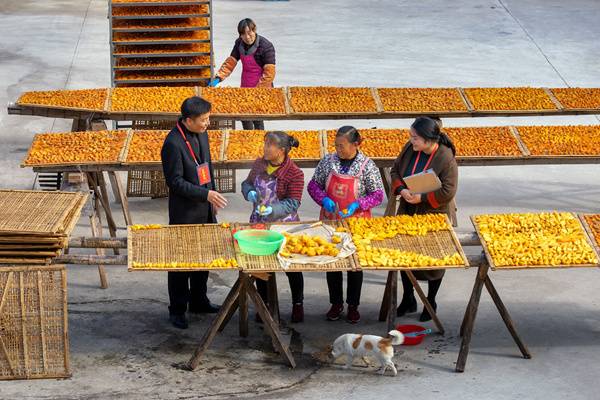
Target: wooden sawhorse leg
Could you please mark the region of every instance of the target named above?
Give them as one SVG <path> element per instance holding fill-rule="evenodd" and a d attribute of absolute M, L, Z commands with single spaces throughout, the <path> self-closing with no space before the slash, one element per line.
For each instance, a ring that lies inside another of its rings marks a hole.
<path fill-rule="evenodd" d="M 283 343 L 283 339 L 279 331 L 279 326 L 272 317 L 267 307 L 258 293 L 254 285 L 254 279 L 248 275 L 241 272 L 239 276 L 220 309 L 219 312 L 204 335 L 190 360 L 188 361 L 187 365 L 190 370 L 196 369 L 200 362 L 201 357 L 210 345 L 218 332 L 223 329 L 228 320 L 232 316 L 235 311 L 235 307 L 241 308 L 247 306 L 240 306 L 247 300 L 240 298 L 246 296 L 254 304 L 257 311 L 263 322 L 267 332 L 271 337 L 274 345 L 279 353 L 281 353 L 293 369 L 296 365 L 295 361 L 288 347 Z M 240 318 L 240 333 L 242 330 L 242 318 Z"/>
<path fill-rule="evenodd" d="M 471 296 L 465 312 L 460 331 L 462 338 L 459 354 L 455 368 L 456 372 L 464 372 L 470 346 L 475 321 L 483 287 L 485 286 L 498 310 L 506 326 L 525 359 L 531 359 L 531 354 L 518 334 L 513 321 L 488 275 L 489 269 L 489 264 L 485 261 L 480 264 L 473 288 Z"/>
<path fill-rule="evenodd" d="M 129 209 L 128 200 L 126 195 L 121 181 L 115 171 L 108 171 L 109 180 L 113 189 L 117 202 L 121 205 L 123 213 L 125 224 L 128 226 L 133 224 L 131 214 Z"/>
<path fill-rule="evenodd" d="M 387 325 L 388 331 L 394 329 L 397 303 L 397 291 L 398 271 L 389 271 L 379 316 L 379 321 L 383 321 L 387 320 Z M 444 335 L 445 331 L 444 327 L 422 289 L 414 275 L 409 269 L 405 271 L 424 306 L 430 314 L 434 323 L 440 334 Z"/>

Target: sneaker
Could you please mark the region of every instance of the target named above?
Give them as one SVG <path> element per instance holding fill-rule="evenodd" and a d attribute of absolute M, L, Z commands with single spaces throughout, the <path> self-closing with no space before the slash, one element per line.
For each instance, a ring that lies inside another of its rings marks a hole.
<path fill-rule="evenodd" d="M 417 311 L 417 302 L 414 296 L 412 296 L 408 298 L 403 298 L 400 304 L 397 308 L 397 317 L 401 317 L 408 313 L 413 313 Z"/>
<path fill-rule="evenodd" d="M 210 301 L 208 302 L 195 307 L 190 306 L 189 308 L 189 312 L 193 314 L 213 314 L 218 313 L 220 309 L 220 305 L 216 305 L 212 303 Z"/>
<path fill-rule="evenodd" d="M 181 315 L 171 314 L 169 317 L 171 324 L 175 327 L 179 329 L 188 329 L 188 323 L 187 319 L 185 315 Z"/>
<path fill-rule="evenodd" d="M 335 321 L 340 319 L 340 317 L 344 310 L 344 308 L 343 304 L 332 304 L 331 308 L 330 309 L 326 315 L 327 320 L 331 321 Z"/>
<path fill-rule="evenodd" d="M 304 321 L 304 312 L 303 305 L 302 303 L 298 303 L 293 305 L 291 319 L 292 324 L 293 323 L 299 323 Z"/>
<path fill-rule="evenodd" d="M 419 319 L 420 322 L 426 322 L 432 320 L 432 318 L 430 314 L 425 307 L 424 307 Z M 435 301 L 431 302 L 430 300 L 430 302 L 434 311 L 437 311 L 437 305 Z"/>
<path fill-rule="evenodd" d="M 360 314 L 358 311 L 358 306 L 350 305 L 348 305 L 347 320 L 348 323 L 354 324 L 360 321 Z"/>

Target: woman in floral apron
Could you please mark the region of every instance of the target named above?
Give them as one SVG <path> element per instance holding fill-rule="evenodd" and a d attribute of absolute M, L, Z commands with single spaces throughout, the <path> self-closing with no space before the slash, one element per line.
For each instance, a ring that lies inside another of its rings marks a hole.
<path fill-rule="evenodd" d="M 288 156 L 291 149 L 299 146 L 298 140 L 280 131 L 266 132 L 264 146 L 264 156 L 256 160 L 247 178 L 242 184 L 242 192 L 246 200 L 252 204 L 251 223 L 277 222 L 299 221 L 297 210 L 300 206 L 304 185 L 304 175 L 302 171 Z M 302 273 L 298 272 L 286 273 L 290 284 L 293 305 L 291 322 L 302 322 L 304 318 L 303 303 L 303 289 L 304 283 Z M 265 281 L 257 280 L 257 288 L 265 303 L 267 298 L 267 287 Z"/>
<path fill-rule="evenodd" d="M 381 204 L 384 198 L 384 188 L 380 173 L 374 162 L 363 154 L 359 148 L 362 139 L 358 130 L 350 126 L 343 126 L 337 132 L 335 142 L 336 152 L 325 157 L 318 165 L 314 175 L 308 186 L 308 192 L 314 201 L 321 206 L 321 220 L 331 220 L 350 217 L 371 218 L 371 209 Z M 331 307 L 327 315 L 328 320 L 338 320 L 344 311 L 343 298 L 343 272 L 327 272 L 327 280 L 329 291 Z M 347 321 L 354 324 L 361 319 L 358 311 L 362 282 L 362 272 L 347 272 L 347 301 L 348 306 Z"/>

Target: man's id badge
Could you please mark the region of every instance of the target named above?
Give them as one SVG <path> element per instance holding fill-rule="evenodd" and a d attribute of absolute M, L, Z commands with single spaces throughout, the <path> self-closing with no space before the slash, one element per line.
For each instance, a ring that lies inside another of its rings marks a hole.
<path fill-rule="evenodd" d="M 199 183 L 201 185 L 205 185 L 211 182 L 211 179 L 209 167 L 208 163 L 204 163 L 202 164 L 197 166 L 197 171 Z"/>

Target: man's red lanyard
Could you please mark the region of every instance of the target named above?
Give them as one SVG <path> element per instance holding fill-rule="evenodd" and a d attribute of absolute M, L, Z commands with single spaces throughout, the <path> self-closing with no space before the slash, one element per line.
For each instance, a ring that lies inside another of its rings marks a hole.
<path fill-rule="evenodd" d="M 176 125 L 182 137 L 185 142 L 194 161 L 196 165 L 197 166 L 201 165 L 199 164 L 191 146 L 187 138 L 179 124 L 179 121 Z"/>
<path fill-rule="evenodd" d="M 439 144 L 437 144 L 436 147 L 431 154 L 425 166 L 424 165 L 423 171 L 427 170 L 433 158 L 439 147 Z M 419 151 L 416 158 L 415 163 L 413 167 L 411 175 L 414 175 L 422 152 L 420 151 Z"/>

